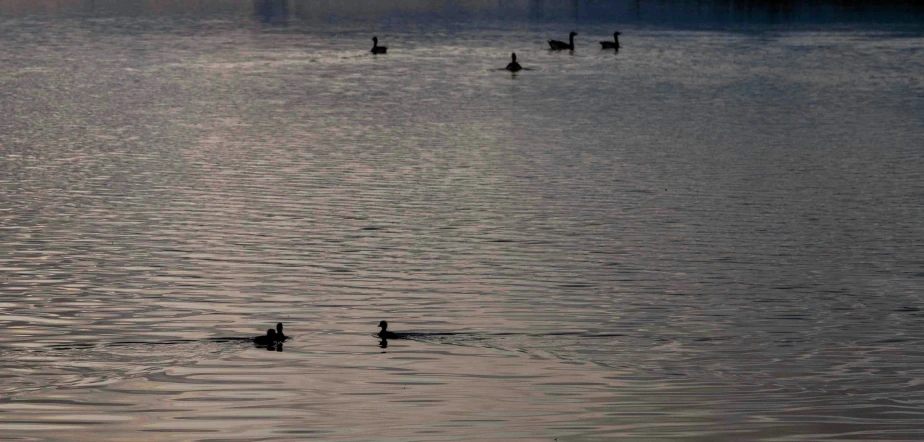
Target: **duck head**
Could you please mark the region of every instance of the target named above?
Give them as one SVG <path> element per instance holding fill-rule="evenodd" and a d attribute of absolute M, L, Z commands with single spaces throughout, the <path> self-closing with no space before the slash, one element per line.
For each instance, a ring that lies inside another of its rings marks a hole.
<path fill-rule="evenodd" d="M 378 326 L 379 327 L 384 331 L 387 329 L 388 325 L 387 321 L 381 320 Z"/>
<path fill-rule="evenodd" d="M 283 324 L 281 323 L 277 323 L 276 328 L 276 332 L 281 335 L 283 334 Z"/>
<path fill-rule="evenodd" d="M 267 332 L 266 336 L 272 338 L 274 338 L 276 335 L 276 331 L 273 329 L 268 329 Z"/>
<path fill-rule="evenodd" d="M 517 57 L 515 53 L 512 53 L 512 62 L 516 63 Z"/>
<path fill-rule="evenodd" d="M 373 36 L 372 39 L 373 42 L 377 44 L 377 36 Z"/>
<path fill-rule="evenodd" d="M 573 38 L 575 36 L 579 34 L 573 31 L 571 33 L 570 31 L 569 38 Z"/>

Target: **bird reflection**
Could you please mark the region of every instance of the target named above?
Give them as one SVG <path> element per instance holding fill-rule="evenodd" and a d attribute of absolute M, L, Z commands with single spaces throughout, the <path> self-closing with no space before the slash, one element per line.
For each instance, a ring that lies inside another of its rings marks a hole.
<path fill-rule="evenodd" d="M 379 347 L 383 349 L 387 349 L 388 347 L 388 343 L 387 339 L 383 338 L 382 338 L 379 343 Z"/>

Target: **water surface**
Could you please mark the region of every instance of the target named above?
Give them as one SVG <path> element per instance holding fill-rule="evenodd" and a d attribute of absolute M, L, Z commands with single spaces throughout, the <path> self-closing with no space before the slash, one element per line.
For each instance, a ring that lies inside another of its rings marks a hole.
<path fill-rule="evenodd" d="M 634 2 L 579 6 L 577 15 L 558 16 L 555 7 L 399 4 L 389 9 L 356 11 L 346 1 L 337 14 L 309 14 L 303 2 L 180 2 L 158 10 L 159 3 L 20 2 L 0 1 L 0 410 L 0 431 L 9 439 L 278 440 L 611 440 L 917 440 L 924 437 L 924 329 L 922 325 L 924 134 L 924 30 L 912 20 L 861 20 L 902 15 L 837 12 L 830 15 L 754 13 L 679 20 L 686 3 L 663 15 L 647 3 L 636 17 L 585 12 L 633 7 Z M 214 338 L 258 335 L 281 320 L 294 338 L 281 353 Z M 375 325 L 386 318 L 394 329 L 424 334 L 380 348 Z M 575 52 L 548 52 L 545 39 L 565 39 L 572 28 L 579 31 Z M 619 53 L 598 49 L 616 27 L 624 33 Z M 502 72 L 512 51 L 531 72 Z M 369 55 L 372 34 L 390 49 L 386 56 Z M 815 2 L 798 11 L 827 10 Z"/>

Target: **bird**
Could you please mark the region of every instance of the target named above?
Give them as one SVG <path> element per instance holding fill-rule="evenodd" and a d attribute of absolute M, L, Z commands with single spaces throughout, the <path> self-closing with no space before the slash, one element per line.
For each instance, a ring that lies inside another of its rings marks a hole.
<path fill-rule="evenodd" d="M 383 46 L 378 46 L 378 40 L 376 36 L 373 36 L 372 39 L 374 43 L 373 48 L 372 46 L 371 52 L 374 54 L 385 54 L 387 51 L 387 47 Z"/>
<path fill-rule="evenodd" d="M 388 324 L 385 320 L 381 320 L 378 326 L 382 329 L 378 334 L 379 337 L 383 339 L 396 339 L 402 336 L 393 332 L 387 331 Z"/>
<path fill-rule="evenodd" d="M 281 323 L 277 323 L 276 328 L 276 339 L 279 341 L 284 341 L 288 338 L 287 337 L 283 332 L 283 324 Z"/>
<path fill-rule="evenodd" d="M 504 68 L 507 70 L 512 72 L 516 72 L 521 70 L 522 68 L 519 63 L 516 62 L 517 57 L 515 53 L 512 53 L 512 62 L 511 62 Z"/>
<path fill-rule="evenodd" d="M 268 329 L 265 335 L 258 336 L 253 338 L 254 344 L 260 346 L 266 346 L 275 345 L 279 340 L 277 335 L 276 337 L 276 330 Z"/>
<path fill-rule="evenodd" d="M 618 32 L 614 32 L 614 41 L 600 41 L 602 48 L 600 49 L 614 49 L 618 50 L 620 47 L 618 37 L 622 33 L 617 31 Z"/>
<path fill-rule="evenodd" d="M 575 35 L 579 35 L 573 31 L 569 35 L 569 41 L 570 42 L 566 43 L 562 41 L 554 40 L 548 40 L 549 45 L 552 50 L 574 50 L 574 41 L 573 39 Z"/>

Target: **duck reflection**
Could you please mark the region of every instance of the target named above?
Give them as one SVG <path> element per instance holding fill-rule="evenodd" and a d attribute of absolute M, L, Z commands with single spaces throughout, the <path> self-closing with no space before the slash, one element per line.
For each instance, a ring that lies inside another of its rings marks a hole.
<path fill-rule="evenodd" d="M 382 338 L 379 343 L 379 347 L 383 349 L 387 349 L 388 347 L 388 340 L 384 338 Z"/>

